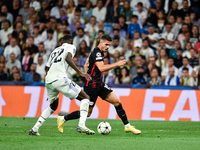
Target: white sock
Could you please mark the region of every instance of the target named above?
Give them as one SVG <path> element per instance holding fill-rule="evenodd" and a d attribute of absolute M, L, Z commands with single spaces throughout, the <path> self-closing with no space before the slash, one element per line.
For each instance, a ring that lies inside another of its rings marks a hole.
<path fill-rule="evenodd" d="M 83 99 L 82 101 L 81 99 L 80 111 L 79 126 L 84 127 L 85 127 L 85 124 L 88 113 L 89 105 L 89 100 L 87 99 Z"/>
<path fill-rule="evenodd" d="M 62 116 L 61 119 L 61 121 L 66 122 L 66 119 L 65 121 L 64 116 Z"/>
<path fill-rule="evenodd" d="M 131 126 L 129 122 L 128 124 L 125 125 L 126 128 L 129 128 Z"/>
<path fill-rule="evenodd" d="M 44 110 L 36 123 L 33 128 L 34 131 L 37 131 L 39 128 L 47 119 L 54 111 L 55 110 L 52 110 L 49 106 L 48 108 Z"/>

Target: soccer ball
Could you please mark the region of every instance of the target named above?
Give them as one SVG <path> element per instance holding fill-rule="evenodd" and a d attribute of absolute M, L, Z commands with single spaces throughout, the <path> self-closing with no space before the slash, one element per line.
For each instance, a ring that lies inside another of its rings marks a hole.
<path fill-rule="evenodd" d="M 97 127 L 98 132 L 103 135 L 108 135 L 111 131 L 111 127 L 109 123 L 105 121 L 104 121 L 100 123 L 99 124 Z"/>

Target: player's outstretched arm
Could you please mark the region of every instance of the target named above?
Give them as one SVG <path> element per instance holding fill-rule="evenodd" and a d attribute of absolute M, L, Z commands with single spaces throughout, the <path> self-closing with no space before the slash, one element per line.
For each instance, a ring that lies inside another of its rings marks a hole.
<path fill-rule="evenodd" d="M 91 80 L 91 76 L 88 74 L 81 71 L 75 64 L 72 58 L 72 54 L 70 53 L 68 53 L 65 59 L 68 64 L 80 75 L 84 77 L 88 80 Z"/>
<path fill-rule="evenodd" d="M 102 72 L 108 71 L 118 66 L 122 66 L 126 64 L 126 60 L 119 60 L 121 61 L 112 64 L 106 65 L 104 65 L 103 61 L 100 61 L 95 63 L 99 70 Z"/>
<path fill-rule="evenodd" d="M 88 67 L 89 57 L 88 57 L 84 65 L 84 70 L 86 74 L 88 70 Z"/>

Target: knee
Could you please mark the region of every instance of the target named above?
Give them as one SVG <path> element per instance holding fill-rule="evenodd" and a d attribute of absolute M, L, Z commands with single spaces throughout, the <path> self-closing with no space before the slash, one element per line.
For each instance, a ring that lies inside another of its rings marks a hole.
<path fill-rule="evenodd" d="M 57 109 L 58 105 L 58 100 L 54 101 L 51 105 L 50 103 L 50 108 L 55 111 Z"/>
<path fill-rule="evenodd" d="M 85 99 L 91 100 L 90 99 L 90 98 L 87 94 L 85 97 Z"/>
<path fill-rule="evenodd" d="M 121 105 L 121 102 L 119 99 L 117 100 L 112 104 L 116 107 L 118 106 Z"/>

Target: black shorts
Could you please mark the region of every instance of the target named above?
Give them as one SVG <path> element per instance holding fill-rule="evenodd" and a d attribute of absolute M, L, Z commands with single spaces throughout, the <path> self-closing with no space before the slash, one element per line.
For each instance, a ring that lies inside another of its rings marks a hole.
<path fill-rule="evenodd" d="M 98 96 L 102 98 L 104 100 L 106 99 L 107 95 L 113 91 L 114 90 L 112 90 L 105 84 L 104 84 L 98 88 L 93 88 L 92 86 L 88 85 L 89 86 L 84 86 L 84 90 L 86 93 L 87 94 L 90 96 L 90 106 L 88 107 L 94 107 Z"/>

